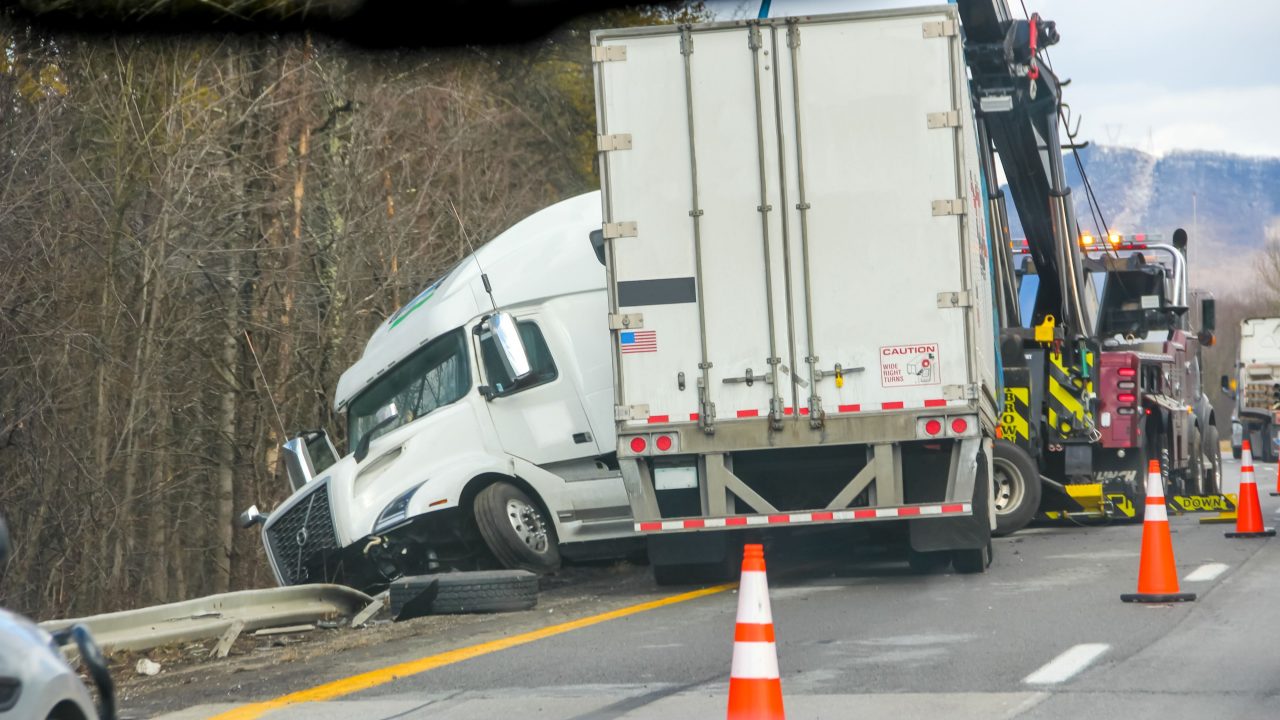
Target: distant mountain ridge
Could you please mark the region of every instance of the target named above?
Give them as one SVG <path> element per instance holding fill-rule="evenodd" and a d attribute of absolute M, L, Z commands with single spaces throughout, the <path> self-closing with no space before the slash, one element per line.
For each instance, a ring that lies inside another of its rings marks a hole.
<path fill-rule="evenodd" d="M 1254 257 L 1269 237 L 1280 240 L 1280 158 L 1243 156 L 1203 151 L 1177 151 L 1158 157 L 1132 148 L 1091 146 L 1081 150 L 1081 158 L 1104 218 L 1111 229 L 1123 233 L 1161 233 L 1168 240 L 1175 228 L 1184 227 L 1190 234 L 1192 282 L 1220 293 L 1239 289 L 1241 277 L 1253 278 Z M 1081 228 L 1094 232 L 1095 225 L 1074 159 L 1067 155 L 1064 160 Z M 1010 236 L 1020 239 L 1024 232 L 1011 206 Z"/>

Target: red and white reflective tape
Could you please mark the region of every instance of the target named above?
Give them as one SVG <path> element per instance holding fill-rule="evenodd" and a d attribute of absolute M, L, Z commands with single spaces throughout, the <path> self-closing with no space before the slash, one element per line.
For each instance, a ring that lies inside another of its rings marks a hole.
<path fill-rule="evenodd" d="M 936 398 L 926 399 L 919 403 L 908 403 L 904 401 L 888 401 L 879 403 L 878 407 L 874 405 L 867 406 L 867 410 L 879 410 L 883 411 L 924 408 L 928 409 L 945 408 L 950 404 L 946 399 Z M 828 411 L 831 415 L 860 413 L 865 411 L 863 404 L 841 404 L 836 406 L 835 410 Z M 755 408 L 734 410 L 736 418 L 747 418 L 764 417 L 768 415 L 768 411 Z M 787 407 L 783 409 L 784 416 L 793 416 L 797 413 L 801 416 L 808 416 L 811 411 L 807 408 L 798 408 Z M 672 422 L 670 415 L 650 415 L 647 419 L 648 424 L 659 424 Z M 696 422 L 699 418 L 698 413 L 688 413 L 688 422 Z M 955 405 L 966 405 L 968 401 L 957 401 Z"/>
<path fill-rule="evenodd" d="M 634 526 L 637 532 L 659 532 L 732 527 L 833 522 L 868 521 L 942 515 L 959 515 L 972 514 L 972 504 L 958 503 L 877 508 L 854 508 L 832 511 L 818 511 L 761 515 L 743 515 L 737 516 L 637 522 Z"/>

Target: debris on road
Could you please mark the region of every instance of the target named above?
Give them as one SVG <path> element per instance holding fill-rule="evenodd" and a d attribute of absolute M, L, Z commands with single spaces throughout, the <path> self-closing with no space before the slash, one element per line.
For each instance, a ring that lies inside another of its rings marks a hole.
<path fill-rule="evenodd" d="M 146 658 L 138 659 L 136 666 L 136 670 L 139 675 L 154 676 L 160 673 L 162 668 L 160 664 Z"/>

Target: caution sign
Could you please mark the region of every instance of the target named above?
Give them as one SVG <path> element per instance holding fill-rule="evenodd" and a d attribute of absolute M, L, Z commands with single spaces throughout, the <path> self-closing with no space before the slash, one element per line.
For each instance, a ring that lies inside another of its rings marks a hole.
<path fill-rule="evenodd" d="M 940 384 L 940 357 L 937 343 L 922 343 L 913 345 L 886 346 L 880 347 L 880 362 L 882 387 L 921 386 Z"/>

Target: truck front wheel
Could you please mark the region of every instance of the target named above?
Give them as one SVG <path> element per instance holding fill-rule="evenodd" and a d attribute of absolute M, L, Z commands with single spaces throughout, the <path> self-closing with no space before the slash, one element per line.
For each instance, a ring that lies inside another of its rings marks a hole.
<path fill-rule="evenodd" d="M 1021 447 L 1004 440 L 995 440 L 994 445 L 993 463 L 994 479 L 994 501 L 996 512 L 996 527 L 992 534 L 999 536 L 1008 535 L 1025 527 L 1032 519 L 1040 504 L 1042 488 L 1039 473 L 1035 462 Z"/>
<path fill-rule="evenodd" d="M 554 528 L 542 509 L 519 488 L 508 482 L 498 481 L 483 489 L 474 500 L 474 513 L 479 531 L 490 551 L 503 566 L 510 569 L 523 569 L 538 573 L 550 573 L 560 568 L 561 560 Z"/>

